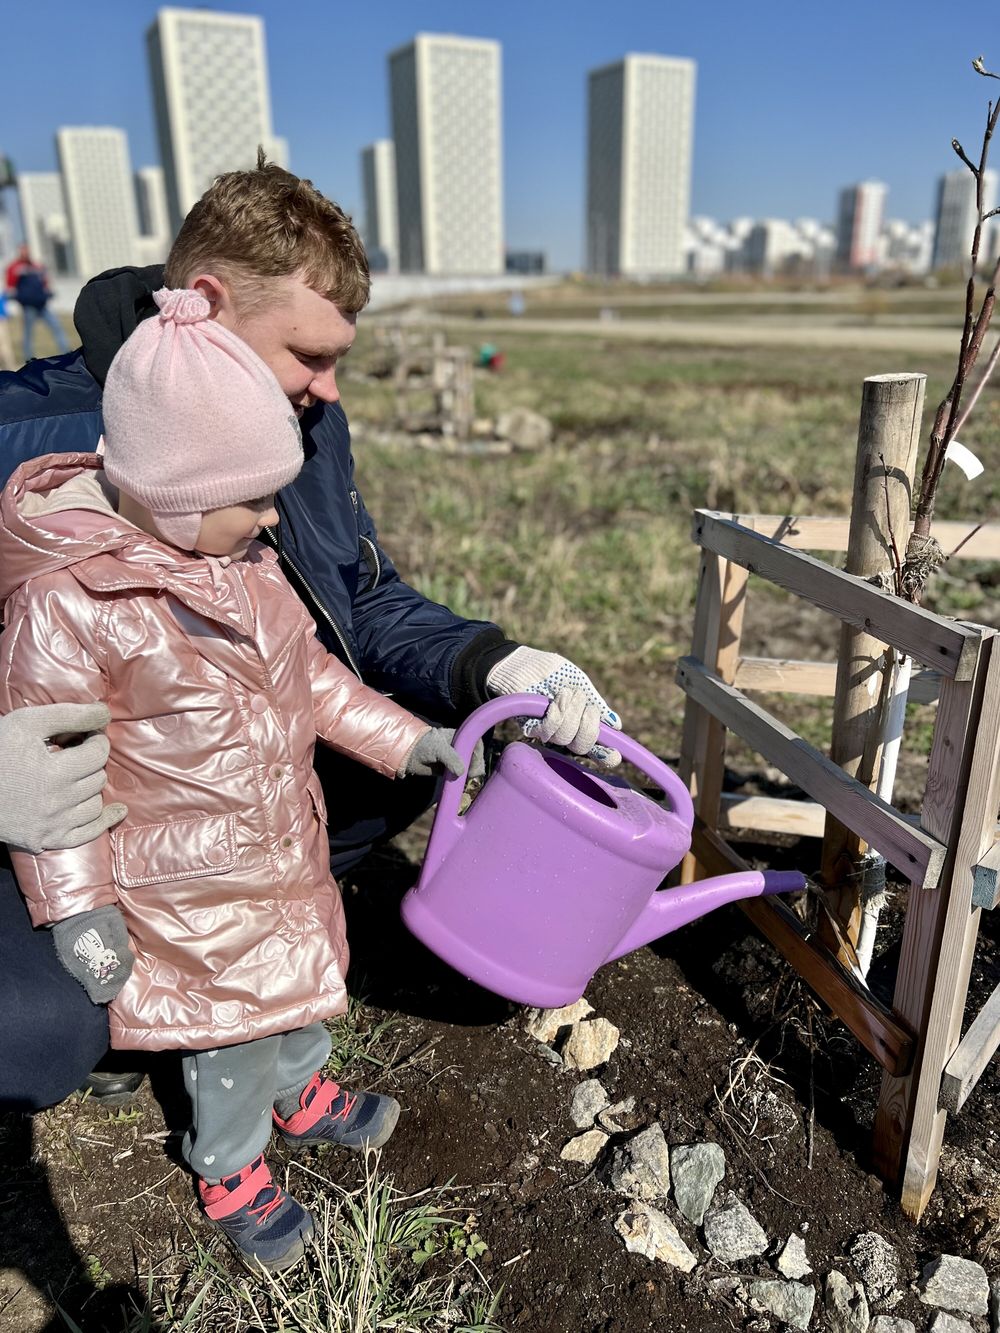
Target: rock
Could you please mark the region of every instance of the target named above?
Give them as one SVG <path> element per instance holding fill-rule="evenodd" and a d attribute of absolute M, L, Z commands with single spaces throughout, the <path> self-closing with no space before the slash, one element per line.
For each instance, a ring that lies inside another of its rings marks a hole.
<path fill-rule="evenodd" d="M 975 1333 L 973 1325 L 967 1321 L 956 1317 L 940 1310 L 934 1315 L 928 1328 L 928 1333 Z"/>
<path fill-rule="evenodd" d="M 870 1321 L 869 1307 L 863 1286 L 859 1283 L 852 1283 L 838 1270 L 831 1270 L 826 1279 L 825 1286 L 826 1320 L 831 1333 L 868 1333 Z"/>
<path fill-rule="evenodd" d="M 987 1313 L 990 1293 L 989 1281 L 984 1269 L 978 1263 L 951 1255 L 941 1255 L 925 1267 L 918 1281 L 919 1298 L 924 1304 L 961 1314 L 980 1315 Z"/>
<path fill-rule="evenodd" d="M 656 1122 L 613 1153 L 610 1176 L 613 1188 L 634 1198 L 641 1199 L 666 1198 L 669 1190 L 669 1152 L 661 1126 Z"/>
<path fill-rule="evenodd" d="M 783 1323 L 797 1329 L 806 1329 L 810 1321 L 815 1300 L 815 1291 L 810 1285 L 773 1279 L 755 1281 L 748 1285 L 749 1296 Z"/>
<path fill-rule="evenodd" d="M 606 1107 L 597 1114 L 597 1124 L 609 1134 L 625 1132 L 630 1126 L 622 1122 L 620 1117 L 630 1117 L 635 1110 L 636 1098 L 631 1096 Z"/>
<path fill-rule="evenodd" d="M 874 1231 L 858 1234 L 851 1244 L 848 1251 L 859 1277 L 864 1285 L 870 1302 L 879 1303 L 887 1301 L 898 1287 L 900 1275 L 899 1261 L 895 1250 L 889 1242 Z"/>
<path fill-rule="evenodd" d="M 609 1106 L 609 1096 L 598 1079 L 589 1079 L 577 1085 L 572 1098 L 570 1112 L 573 1122 L 578 1128 L 585 1129 L 592 1126 L 598 1114 Z"/>
<path fill-rule="evenodd" d="M 1000 1278 L 992 1278 L 990 1282 L 989 1305 L 989 1316 L 991 1333 L 1000 1333 Z"/>
<path fill-rule="evenodd" d="M 882 1315 L 878 1315 L 871 1323 L 869 1327 L 869 1333 L 916 1333 L 914 1324 L 909 1320 Z"/>
<path fill-rule="evenodd" d="M 609 1136 L 600 1129 L 592 1129 L 581 1134 L 568 1141 L 560 1153 L 560 1157 L 565 1160 L 589 1164 L 593 1162 L 608 1141 Z"/>
<path fill-rule="evenodd" d="M 743 1203 L 734 1194 L 729 1193 L 724 1205 L 705 1213 L 704 1228 L 706 1245 L 716 1259 L 727 1262 L 749 1258 L 762 1254 L 769 1244 L 767 1235 Z"/>
<path fill-rule="evenodd" d="M 573 1025 L 562 1051 L 563 1062 L 567 1068 L 587 1070 L 603 1065 L 611 1057 L 619 1042 L 620 1034 L 618 1029 L 606 1019 L 599 1018 L 577 1022 Z"/>
<path fill-rule="evenodd" d="M 715 1143 L 707 1142 L 675 1147 L 671 1154 L 671 1173 L 676 1203 L 682 1214 L 696 1226 L 700 1226 L 708 1209 L 711 1205 L 716 1189 L 725 1175 L 726 1161 L 723 1150 Z"/>
<path fill-rule="evenodd" d="M 536 449 L 548 443 L 552 437 L 553 429 L 551 421 L 541 414 L 523 407 L 518 407 L 500 413 L 496 420 L 495 431 L 499 438 L 508 440 L 517 447 L 524 449 Z"/>
<path fill-rule="evenodd" d="M 527 1011 L 525 1027 L 526 1032 L 540 1042 L 548 1043 L 556 1039 L 561 1029 L 574 1024 L 593 1012 L 593 1007 L 583 998 L 571 1005 L 555 1009 L 531 1009 Z"/>
<path fill-rule="evenodd" d="M 615 1228 L 624 1239 L 627 1251 L 641 1254 L 650 1259 L 655 1259 L 688 1273 L 697 1265 L 698 1260 L 680 1236 L 675 1226 L 665 1214 L 645 1204 L 639 1204 L 634 1208 L 626 1210 L 616 1219 Z"/>
<path fill-rule="evenodd" d="M 779 1255 L 776 1264 L 779 1272 L 786 1278 L 797 1279 L 807 1276 L 813 1271 L 808 1261 L 804 1239 L 796 1233 L 791 1233 Z"/>

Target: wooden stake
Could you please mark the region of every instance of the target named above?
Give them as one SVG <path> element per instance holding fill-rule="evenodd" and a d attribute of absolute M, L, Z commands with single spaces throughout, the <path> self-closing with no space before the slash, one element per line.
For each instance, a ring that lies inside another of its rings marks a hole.
<path fill-rule="evenodd" d="M 882 576 L 887 592 L 895 589 L 895 575 L 909 536 L 912 491 L 926 378 L 923 374 L 905 373 L 869 377 L 864 381 L 846 571 L 867 578 Z M 852 776 L 873 789 L 877 781 L 881 738 L 873 732 L 880 722 L 879 698 L 886 644 L 844 623 L 841 634 L 830 758 Z M 857 942 L 861 911 L 858 868 L 866 843 L 831 815 L 827 819 L 822 858 L 822 879 L 829 889 L 829 907 L 853 945 Z M 822 935 L 831 950 L 840 950 L 834 930 L 825 922 Z"/>

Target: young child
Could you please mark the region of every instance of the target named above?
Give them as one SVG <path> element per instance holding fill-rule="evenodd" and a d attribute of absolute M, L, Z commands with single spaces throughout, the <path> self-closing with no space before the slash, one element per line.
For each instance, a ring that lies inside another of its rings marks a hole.
<path fill-rule="evenodd" d="M 0 710 L 55 701 L 103 701 L 110 709 L 107 791 L 129 809 L 119 827 L 72 851 L 14 852 L 15 870 L 35 925 L 51 927 L 58 956 L 96 1003 L 108 1003 L 112 1046 L 119 1049 L 181 1050 L 193 1119 L 182 1150 L 196 1177 L 203 1210 L 245 1257 L 275 1271 L 297 1261 L 314 1227 L 308 1211 L 273 1183 L 262 1156 L 274 1126 L 288 1144 L 381 1145 L 393 1130 L 400 1107 L 391 1097 L 344 1090 L 320 1073 L 331 1047 L 322 1020 L 343 1012 L 348 954 L 340 893 L 330 873 L 323 792 L 311 768 L 315 737 L 388 776 L 463 769 L 449 738 L 366 686 L 320 646 L 307 612 L 282 575 L 273 552 L 253 539 L 277 520 L 272 494 L 297 476 L 304 455 L 298 421 L 272 372 L 241 339 L 208 318 L 209 303 L 196 292 L 157 292 L 159 316 L 144 321 L 117 354 L 106 381 L 104 454 L 53 454 L 21 465 L 0 497 L 0 595 L 6 627 L 0 647 Z M 99 774 L 87 795 L 101 804 Z"/>

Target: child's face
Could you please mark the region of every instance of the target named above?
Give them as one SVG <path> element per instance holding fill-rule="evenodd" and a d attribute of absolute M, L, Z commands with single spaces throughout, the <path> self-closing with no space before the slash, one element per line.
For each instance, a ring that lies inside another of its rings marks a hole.
<path fill-rule="evenodd" d="M 249 545 L 265 526 L 274 526 L 280 521 L 274 505 L 274 495 L 269 495 L 258 499 L 209 511 L 204 514 L 195 548 L 201 554 L 230 557 L 238 560 L 245 555 Z"/>

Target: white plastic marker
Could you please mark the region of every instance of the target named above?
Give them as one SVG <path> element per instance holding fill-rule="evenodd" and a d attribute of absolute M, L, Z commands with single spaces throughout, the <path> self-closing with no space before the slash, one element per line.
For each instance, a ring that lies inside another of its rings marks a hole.
<path fill-rule="evenodd" d="M 957 465 L 969 481 L 973 480 L 984 472 L 984 465 L 974 453 L 965 446 L 956 440 L 952 440 L 947 447 L 945 457 Z"/>

